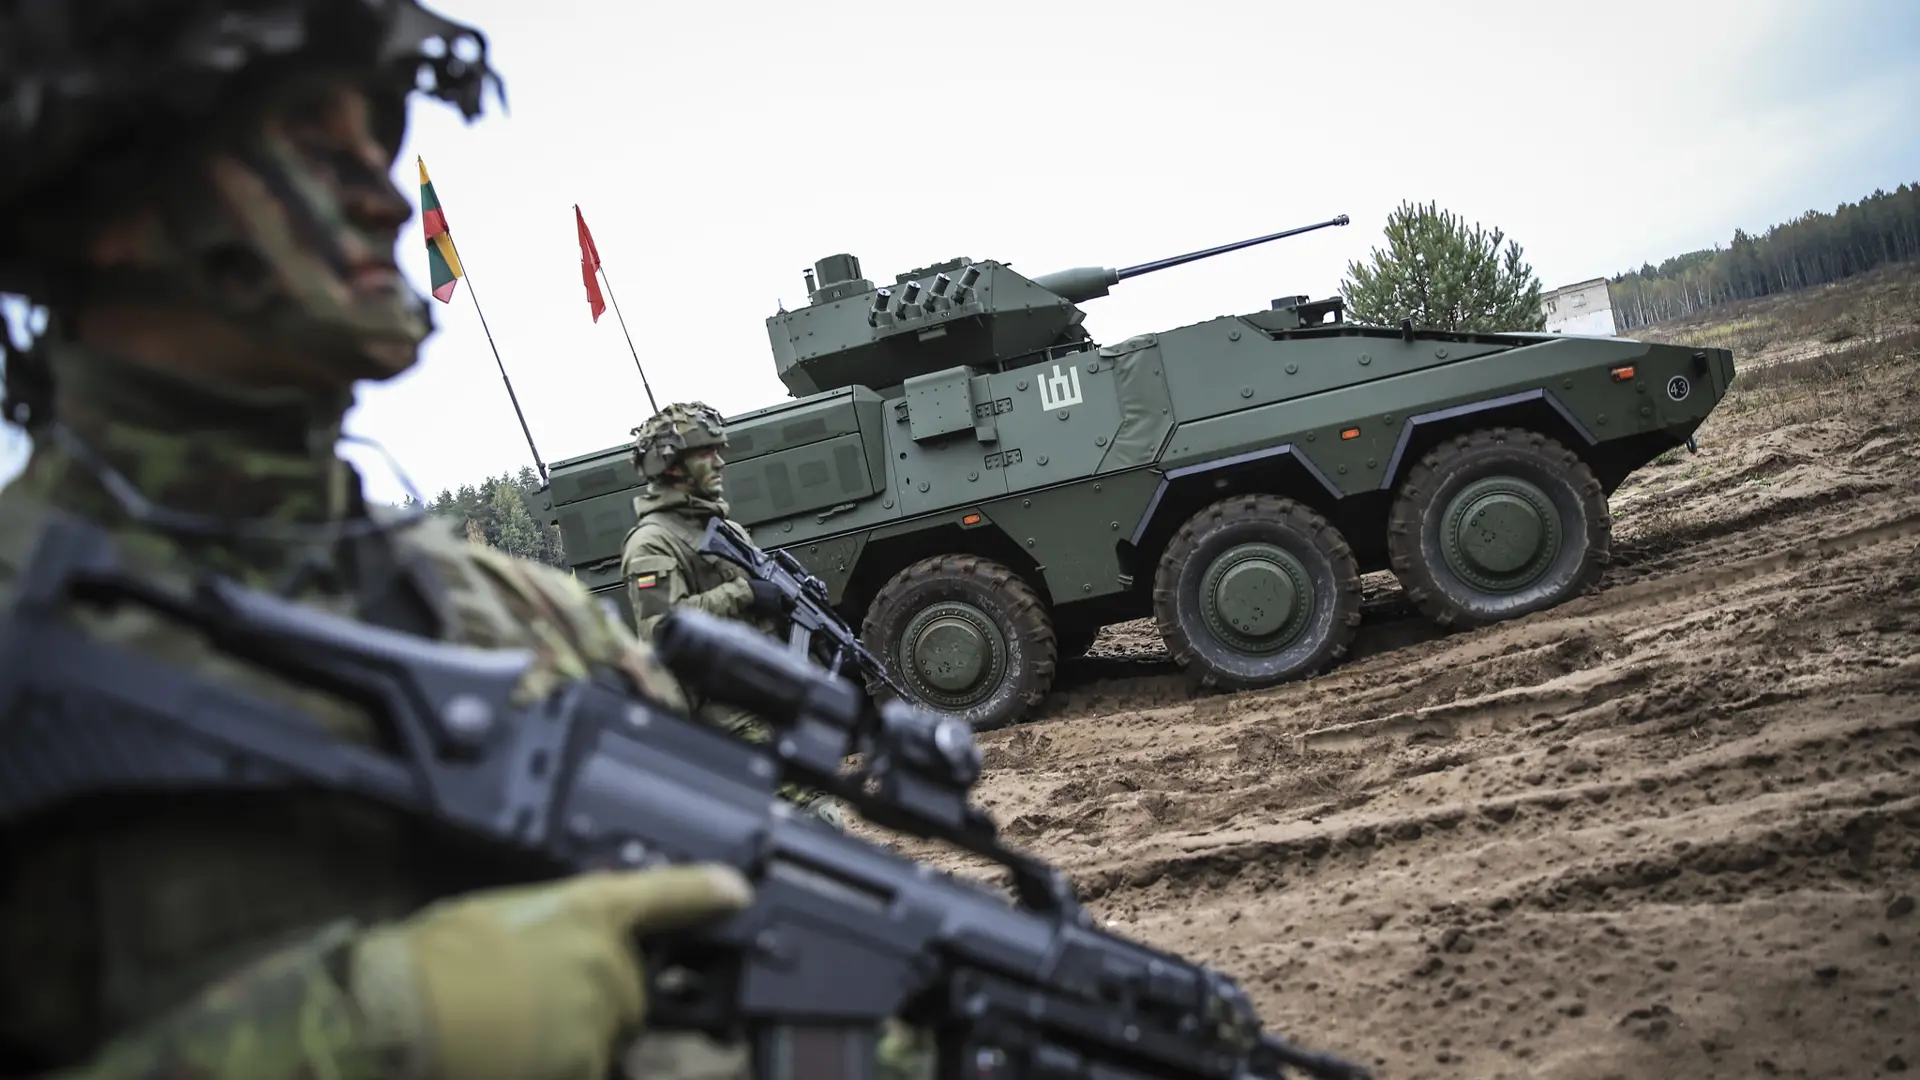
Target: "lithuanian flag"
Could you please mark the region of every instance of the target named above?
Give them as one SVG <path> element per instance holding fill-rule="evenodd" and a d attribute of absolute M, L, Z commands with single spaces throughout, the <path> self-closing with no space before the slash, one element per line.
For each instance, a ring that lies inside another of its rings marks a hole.
<path fill-rule="evenodd" d="M 444 212 L 441 208 L 422 157 L 418 158 L 422 213 L 431 279 L 432 294 L 440 302 L 449 303 L 455 289 L 457 280 L 463 276 L 463 270 L 451 237 Z"/>

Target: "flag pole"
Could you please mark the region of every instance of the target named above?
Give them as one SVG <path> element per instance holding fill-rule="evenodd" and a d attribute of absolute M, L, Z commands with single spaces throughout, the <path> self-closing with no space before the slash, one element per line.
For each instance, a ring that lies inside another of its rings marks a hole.
<path fill-rule="evenodd" d="M 470 273 L 465 269 L 467 265 L 462 257 L 463 277 L 467 278 L 468 290 L 488 341 L 504 384 L 543 483 L 549 480 L 547 467 L 540 456 L 520 405 L 479 304 Z M 450 227 L 448 231 L 449 243 L 457 250 L 457 243 L 452 240 Z"/>
<path fill-rule="evenodd" d="M 606 286 L 607 295 L 619 321 L 634 359 L 652 410 L 657 414 L 659 409 L 652 394 L 642 366 L 619 308 L 602 262 L 597 270 Z"/>
<path fill-rule="evenodd" d="M 577 202 L 574 206 L 583 267 L 583 279 L 588 295 L 590 310 L 595 324 L 604 309 L 600 294 L 604 291 L 606 298 L 611 301 L 639 373 L 651 408 L 655 414 L 659 411 L 630 334 L 612 291 L 610 279 L 606 273 L 595 242 Z M 597 272 L 605 286 L 604 290 L 595 283 L 593 275 Z"/>
<path fill-rule="evenodd" d="M 443 212 L 439 210 L 437 190 L 433 189 L 422 156 L 417 156 L 424 201 L 430 194 L 434 204 L 426 220 L 428 246 L 431 251 L 433 237 L 432 226 L 437 222 L 452 252 L 458 269 L 452 275 L 452 283 L 464 278 L 490 348 L 543 484 L 549 480 L 547 467 L 539 454 L 522 409 L 505 368 L 477 297 L 470 273 L 466 269 L 465 260 L 458 255 L 457 246 Z"/>

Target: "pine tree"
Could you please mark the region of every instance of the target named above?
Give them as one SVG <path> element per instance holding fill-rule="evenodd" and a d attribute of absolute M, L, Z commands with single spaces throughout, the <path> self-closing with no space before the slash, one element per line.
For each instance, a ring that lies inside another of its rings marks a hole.
<path fill-rule="evenodd" d="M 1385 230 L 1388 250 L 1372 249 L 1370 266 L 1351 262 L 1340 290 L 1354 319 L 1377 325 L 1396 325 L 1409 318 L 1416 326 L 1451 331 L 1486 332 L 1537 331 L 1544 328 L 1540 285 L 1517 242 L 1508 240 L 1498 228 L 1489 232 L 1476 223 L 1470 229 L 1461 218 L 1430 203 L 1422 206 L 1404 202 L 1389 218 Z"/>
<path fill-rule="evenodd" d="M 545 532 L 534 519 L 527 506 L 523 490 L 505 476 L 493 482 L 489 509 L 493 520 L 496 546 L 511 555 L 543 561 L 546 554 Z"/>
<path fill-rule="evenodd" d="M 464 484 L 455 489 L 444 489 L 429 503 L 433 513 L 451 520 L 470 540 L 556 567 L 566 567 L 564 548 L 558 526 L 543 524 L 540 515 L 545 512 L 538 476 L 529 466 L 516 473 L 503 473 L 480 484 Z"/>

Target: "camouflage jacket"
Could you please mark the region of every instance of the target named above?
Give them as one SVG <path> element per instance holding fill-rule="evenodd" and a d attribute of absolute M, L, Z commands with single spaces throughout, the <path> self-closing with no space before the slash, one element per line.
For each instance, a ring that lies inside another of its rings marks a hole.
<path fill-rule="evenodd" d="M 661 618 L 675 606 L 692 606 L 713 615 L 740 620 L 767 634 L 782 635 L 785 628 L 768 618 L 746 614 L 752 598 L 747 572 L 727 560 L 698 553 L 710 518 L 727 518 L 727 503 L 699 498 L 679 488 L 649 486 L 633 503 L 638 521 L 624 540 L 622 570 L 642 640 L 650 640 Z"/>
<path fill-rule="evenodd" d="M 395 814 L 316 793 L 304 796 L 177 796 L 134 804 L 80 805 L 43 820 L 9 823 L 0 854 L 0 1075 L 71 1069 L 75 1077 L 246 1077 L 268 1080 L 327 1075 L 339 1080 L 403 1075 L 378 1008 L 354 987 L 344 958 L 364 927 L 405 916 L 435 898 L 497 883 L 492 869 L 452 855 Z M 333 454 L 346 404 L 244 398 L 158 376 L 100 356 L 78 355 L 61 369 L 60 418 L 149 498 L 169 507 L 222 516 L 308 520 L 365 514 L 356 473 Z M 685 696 L 652 654 L 566 575 L 457 538 L 453 522 L 430 520 L 315 553 L 299 598 L 314 606 L 453 642 L 532 649 L 539 660 L 520 693 L 536 696 L 602 662 L 625 672 L 645 696 L 684 709 Z M 78 513 L 115 530 L 125 557 L 144 573 L 183 585 L 194 567 L 214 567 L 260 586 L 284 580 L 300 555 L 279 545 L 177 541 L 132 521 L 83 465 L 40 438 L 24 473 L 0 494 L 0 606 L 11 603 L 50 506 Z M 295 690 L 142 613 L 76 613 L 90 631 L 301 707 L 345 739 L 373 741 L 371 720 L 351 703 Z M 198 995 L 203 1005 L 188 1022 L 169 1009 Z"/>
<path fill-rule="evenodd" d="M 748 574 L 730 561 L 698 552 L 709 520 L 716 516 L 726 520 L 726 502 L 702 499 L 678 488 L 651 486 L 633 501 L 639 520 L 625 538 L 621 568 L 642 640 L 650 640 L 661 618 L 675 606 L 692 606 L 720 617 L 739 620 L 768 635 L 783 638 L 787 629 L 780 621 L 747 613 L 751 597 Z M 704 721 L 753 742 L 770 737 L 770 726 L 755 714 L 723 702 L 702 700 L 689 692 L 696 715 Z M 779 794 L 843 829 L 845 820 L 836 803 L 814 790 L 783 782 Z"/>

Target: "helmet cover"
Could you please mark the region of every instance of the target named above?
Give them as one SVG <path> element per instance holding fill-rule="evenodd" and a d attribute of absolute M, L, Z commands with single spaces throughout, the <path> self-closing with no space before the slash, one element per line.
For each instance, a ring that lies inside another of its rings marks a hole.
<path fill-rule="evenodd" d="M 636 440 L 630 458 L 637 472 L 648 480 L 658 479 L 676 465 L 688 452 L 708 448 L 724 448 L 728 445 L 723 419 L 717 410 L 701 402 L 672 403 L 632 430 Z"/>

